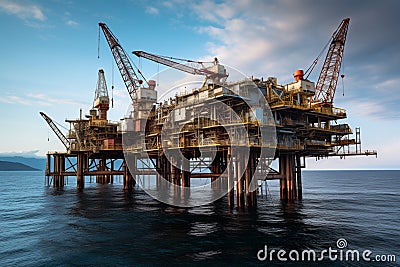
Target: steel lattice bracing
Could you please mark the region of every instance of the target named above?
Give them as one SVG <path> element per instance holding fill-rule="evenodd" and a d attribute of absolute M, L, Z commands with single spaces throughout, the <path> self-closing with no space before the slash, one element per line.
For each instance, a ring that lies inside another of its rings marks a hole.
<path fill-rule="evenodd" d="M 50 117 L 48 117 L 45 113 L 41 112 L 40 113 L 40 114 L 45 120 L 54 132 L 56 135 L 67 149 L 69 149 L 70 143 L 69 141 L 55 124 Z"/>
<path fill-rule="evenodd" d="M 196 68 L 173 61 L 164 56 L 161 56 L 142 51 L 133 51 L 133 55 L 134 54 L 139 57 L 143 57 L 152 61 L 171 67 L 191 74 L 196 75 L 213 75 L 217 74 L 207 69 L 202 66 L 201 62 L 196 62 L 188 60 L 186 60 L 187 62 L 196 63 L 200 65 L 201 67 Z"/>
<path fill-rule="evenodd" d="M 108 91 L 106 82 L 103 68 L 98 71 L 98 78 L 96 90 L 95 95 L 95 99 L 102 97 L 108 97 Z"/>
<path fill-rule="evenodd" d="M 338 79 L 343 55 L 346 38 L 350 19 L 346 17 L 341 23 L 337 30 L 335 32 L 326 57 L 319 77 L 317 83 L 316 88 L 316 92 L 312 101 L 323 105 L 332 106 L 335 94 Z"/>
<path fill-rule="evenodd" d="M 220 65 L 216 57 L 214 60 L 214 66 L 208 68 L 204 67 L 203 62 L 196 61 L 163 56 L 153 54 L 143 51 L 132 51 L 133 54 L 139 57 L 143 57 L 149 60 L 171 67 L 181 71 L 195 75 L 202 75 L 206 77 L 205 84 L 208 79 L 219 83 L 223 82 L 227 79 L 228 75 L 226 72 L 225 68 Z M 193 66 L 186 65 L 172 60 L 172 59 L 177 60 L 183 61 L 192 64 Z"/>
<path fill-rule="evenodd" d="M 100 26 L 105 36 L 122 77 L 127 89 L 130 96 L 134 102 L 136 98 L 135 94 L 138 87 L 139 88 L 143 81 L 139 79 L 134 70 L 125 51 L 120 44 L 118 40 L 110 30 L 105 23 L 99 23 L 99 27 Z"/>
<path fill-rule="evenodd" d="M 106 120 L 107 120 L 107 112 L 109 109 L 109 99 L 106 81 L 105 78 L 104 72 L 101 68 L 98 73 L 98 77 L 97 86 L 95 94 L 94 107 L 98 109 L 98 115 L 99 119 Z"/>

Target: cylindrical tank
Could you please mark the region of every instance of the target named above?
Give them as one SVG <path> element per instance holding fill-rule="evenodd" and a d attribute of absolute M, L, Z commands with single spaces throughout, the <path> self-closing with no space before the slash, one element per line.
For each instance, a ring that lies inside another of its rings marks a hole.
<path fill-rule="evenodd" d="M 294 75 L 294 77 L 296 81 L 296 82 L 300 80 L 303 80 L 304 73 L 303 70 L 299 69 L 300 70 L 296 70 L 293 75 Z"/>

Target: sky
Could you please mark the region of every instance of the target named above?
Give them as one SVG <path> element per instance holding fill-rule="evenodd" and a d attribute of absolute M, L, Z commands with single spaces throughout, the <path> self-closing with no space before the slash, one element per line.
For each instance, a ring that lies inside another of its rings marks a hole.
<path fill-rule="evenodd" d="M 347 110 L 348 118 L 345 122 L 353 128 L 361 126 L 362 149 L 378 149 L 378 157 L 362 157 L 341 159 L 307 160 L 307 169 L 400 169 L 398 154 L 400 147 L 399 135 L 400 129 L 400 91 L 398 87 L 400 83 L 400 36 L 398 28 L 400 24 L 400 1 L 353 0 L 321 1 L 301 0 L 297 1 L 283 0 L 262 1 L 250 0 L 208 1 L 150 1 L 140 0 L 98 1 L 50 0 L 46 1 L 26 0 L 0 0 L 0 32 L 2 37 L 0 44 L 0 95 L 1 128 L 0 155 L 30 155 L 43 156 L 48 151 L 63 150 L 63 146 L 38 113 L 42 111 L 67 128 L 66 119 L 78 118 L 80 109 L 87 114 L 92 105 L 96 86 L 98 68 L 104 69 L 109 88 L 114 85 L 114 109 L 109 111 L 109 118 L 116 121 L 123 117 L 128 107 L 129 98 L 103 35 L 99 36 L 98 21 L 106 23 L 128 53 L 134 50 L 142 50 L 158 54 L 197 60 L 212 60 L 215 56 L 224 64 L 234 67 L 249 77 L 277 77 L 280 84 L 293 82 L 293 70 L 307 68 L 317 56 L 343 18 L 351 18 L 345 49 L 342 70 L 344 75 L 344 97 L 342 93 L 342 82 L 339 82 L 334 105 Z M 157 64 L 136 59 L 132 54 L 131 60 L 139 66 L 146 77 L 154 76 L 160 68 Z M 321 67 L 320 63 L 309 78 L 316 81 Z"/>

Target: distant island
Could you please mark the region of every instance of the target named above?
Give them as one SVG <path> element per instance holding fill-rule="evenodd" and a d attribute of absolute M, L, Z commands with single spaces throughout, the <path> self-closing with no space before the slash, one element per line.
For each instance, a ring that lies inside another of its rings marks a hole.
<path fill-rule="evenodd" d="M 0 161 L 0 171 L 40 171 L 39 169 L 35 168 L 32 167 L 21 163 L 15 162 L 4 161 Z"/>
<path fill-rule="evenodd" d="M 3 161 L 3 162 L 20 163 L 34 169 L 44 170 L 46 165 L 46 158 L 44 157 L 27 157 L 19 156 L 5 155 L 0 153 L 0 162 Z"/>

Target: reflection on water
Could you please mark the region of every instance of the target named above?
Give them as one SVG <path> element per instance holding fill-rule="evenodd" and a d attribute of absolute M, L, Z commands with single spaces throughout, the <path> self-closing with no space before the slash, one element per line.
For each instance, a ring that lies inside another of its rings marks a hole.
<path fill-rule="evenodd" d="M 191 229 L 188 233 L 188 235 L 199 236 L 207 236 L 207 235 L 217 231 L 217 222 L 207 223 L 202 223 L 196 222 L 191 224 Z"/>
<path fill-rule="evenodd" d="M 266 245 L 272 249 L 324 249 L 334 245 L 338 238 L 346 238 L 352 249 L 369 249 L 377 253 L 395 253 L 399 251 L 399 195 L 393 188 L 398 188 L 400 172 L 371 173 L 367 172 L 344 172 L 340 174 L 329 172 L 304 172 L 304 200 L 291 203 L 279 201 L 279 191 L 276 183 L 270 183 L 269 187 L 263 190 L 269 194 L 258 197 L 258 209 L 254 211 L 228 210 L 226 197 L 204 206 L 185 209 L 169 206 L 155 201 L 138 188 L 130 193 L 122 191 L 120 184 L 106 185 L 87 184 L 84 192 L 78 192 L 72 185 L 58 191 L 51 188 L 42 188 L 42 173 L 28 173 L 0 174 L 3 182 L 0 197 L 1 205 L 0 266 L 43 265 L 48 266 L 71 265 L 102 265 L 115 266 L 166 265 L 175 266 L 181 264 L 193 263 L 202 266 L 206 264 L 217 265 L 266 265 L 257 260 L 256 253 Z M 27 185 L 22 191 L 15 179 L 25 179 Z M 377 182 L 377 176 L 388 181 L 384 184 Z"/>

